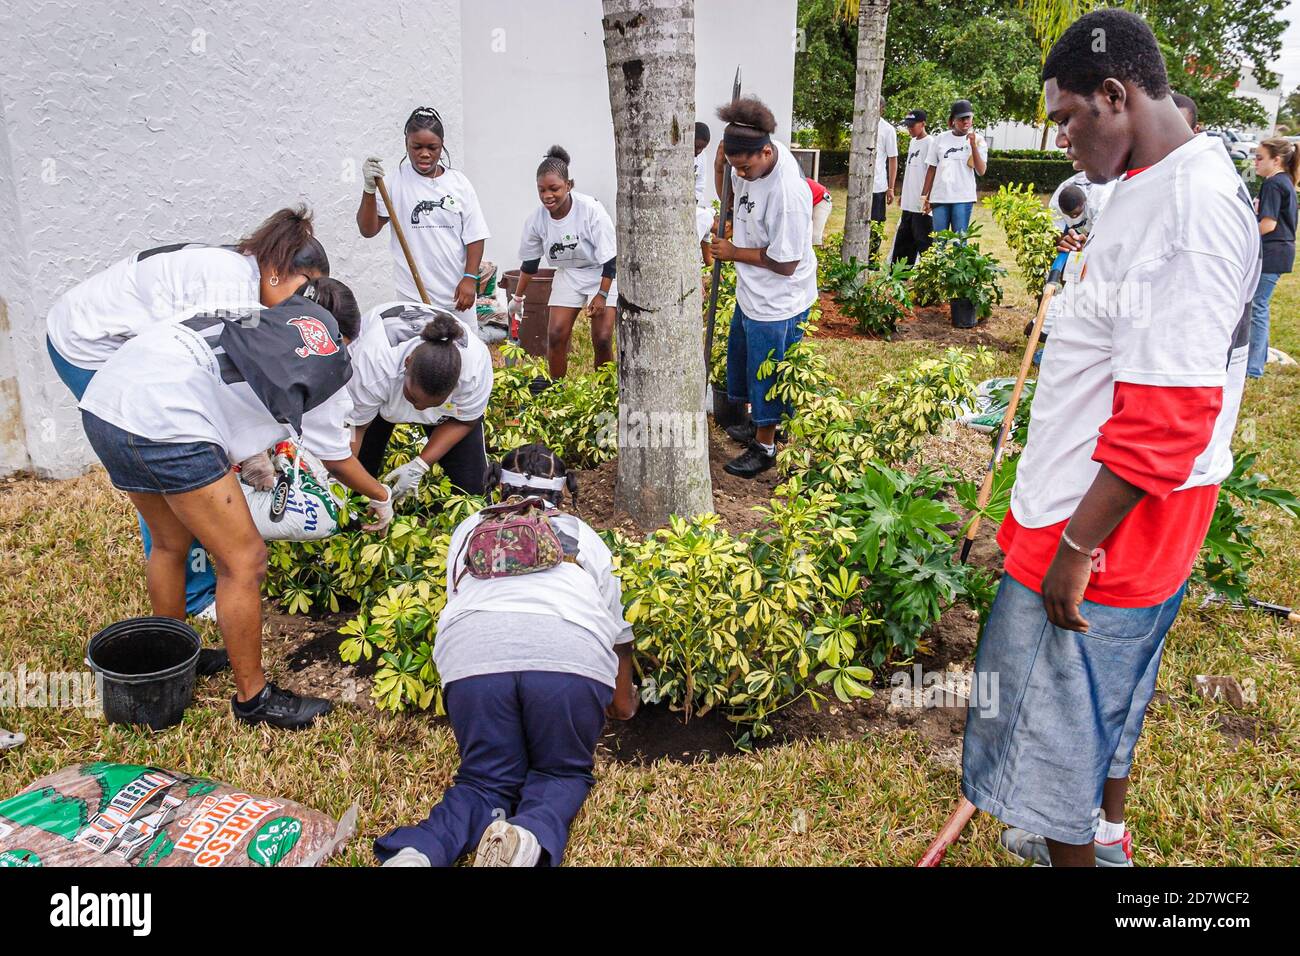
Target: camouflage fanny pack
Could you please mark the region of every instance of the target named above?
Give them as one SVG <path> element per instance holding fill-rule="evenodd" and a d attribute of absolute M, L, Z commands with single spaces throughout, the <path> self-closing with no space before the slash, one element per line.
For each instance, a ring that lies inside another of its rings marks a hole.
<path fill-rule="evenodd" d="M 454 593 L 466 572 L 479 579 L 490 579 L 522 575 L 555 567 L 567 559 L 566 550 L 546 514 L 546 505 L 542 498 L 532 497 L 485 508 L 480 513 L 484 518 L 470 533 L 456 557 L 465 556 L 464 566 L 456 573 L 453 583 Z"/>

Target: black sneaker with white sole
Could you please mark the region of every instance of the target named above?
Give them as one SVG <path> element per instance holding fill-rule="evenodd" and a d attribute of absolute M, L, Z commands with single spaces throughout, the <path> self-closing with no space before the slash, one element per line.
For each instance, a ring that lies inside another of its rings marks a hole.
<path fill-rule="evenodd" d="M 748 448 L 737 457 L 724 465 L 724 470 L 728 473 L 742 478 L 751 479 L 772 468 L 776 463 L 776 458 L 774 454 L 768 454 L 764 448 L 755 441 L 749 444 Z"/>
<path fill-rule="evenodd" d="M 232 711 L 236 719 L 249 724 L 266 723 L 282 729 L 299 729 L 307 727 L 319 717 L 326 715 L 332 710 L 332 705 L 327 699 L 304 697 L 282 689 L 268 682 L 257 696 L 244 703 L 239 702 L 237 697 L 232 697 Z"/>
<path fill-rule="evenodd" d="M 751 419 L 738 425 L 725 426 L 724 431 L 731 439 L 739 444 L 748 446 L 756 438 L 757 426 Z M 775 434 L 777 442 L 785 442 L 786 436 L 784 429 L 777 429 Z"/>

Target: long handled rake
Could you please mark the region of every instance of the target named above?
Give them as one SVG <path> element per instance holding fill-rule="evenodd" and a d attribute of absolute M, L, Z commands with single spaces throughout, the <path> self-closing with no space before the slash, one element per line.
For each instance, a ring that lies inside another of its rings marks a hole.
<path fill-rule="evenodd" d="M 376 182 L 377 188 L 386 209 L 390 223 L 395 232 L 418 291 L 421 299 L 426 304 L 431 304 L 417 267 L 382 177 L 377 177 Z"/>

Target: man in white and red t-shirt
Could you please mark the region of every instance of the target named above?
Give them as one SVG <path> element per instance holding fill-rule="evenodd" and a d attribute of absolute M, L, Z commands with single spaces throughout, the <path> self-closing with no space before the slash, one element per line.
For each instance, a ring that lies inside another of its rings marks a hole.
<path fill-rule="evenodd" d="M 1009 511 L 997 537 L 1006 554 L 1003 580 L 979 648 L 963 757 L 963 792 L 977 806 L 1011 825 L 1002 844 L 1023 857 L 1054 865 L 1131 865 L 1131 842 L 1122 820 L 1133 750 L 1155 685 L 1165 634 L 1175 617 L 1217 501 L 1218 485 L 1232 470 L 1230 442 L 1240 405 L 1248 334 L 1248 305 L 1260 268 L 1258 243 L 1246 189 L 1215 141 L 1192 135 L 1172 101 L 1161 54 L 1145 21 L 1125 11 L 1103 10 L 1077 20 L 1051 50 L 1043 69 L 1048 117 L 1058 125 L 1058 142 L 1095 182 L 1119 180 L 1080 253 L 1071 259 L 1056 326 L 1046 348 Z M 1097 52 L 1092 39 L 1102 29 L 1107 50 Z"/>

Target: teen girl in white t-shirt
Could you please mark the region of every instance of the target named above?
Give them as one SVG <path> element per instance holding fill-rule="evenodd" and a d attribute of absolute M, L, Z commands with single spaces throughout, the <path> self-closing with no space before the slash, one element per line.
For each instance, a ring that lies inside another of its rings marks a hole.
<path fill-rule="evenodd" d="M 616 237 L 613 222 L 604 207 L 593 197 L 576 191 L 569 172 L 569 155 L 562 147 L 552 146 L 539 166 L 536 177 L 541 205 L 526 220 L 520 247 L 521 264 L 519 283 L 509 308 L 512 315 L 521 311 L 529 279 L 536 273 L 544 256 L 555 270 L 549 303 L 548 336 L 548 361 L 551 378 L 558 379 L 566 375 L 572 327 L 583 306 L 591 323 L 595 366 L 613 361 L 613 334 L 616 312 L 617 288 L 615 278 Z"/>
<path fill-rule="evenodd" d="M 385 212 L 376 205 L 376 179 L 382 176 L 431 306 L 456 313 L 473 328 L 477 328 L 475 309 L 479 269 L 486 239 L 490 236 L 475 190 L 465 175 L 444 163 L 444 128 L 438 112 L 425 106 L 412 112 L 404 128 L 407 161 L 399 163 L 395 175 L 386 177 L 380 157 L 368 157 L 363 167 L 364 188 L 356 219 L 362 237 L 375 237 L 389 222 Z M 390 235 L 397 299 L 420 301 L 418 291 L 394 229 Z"/>

